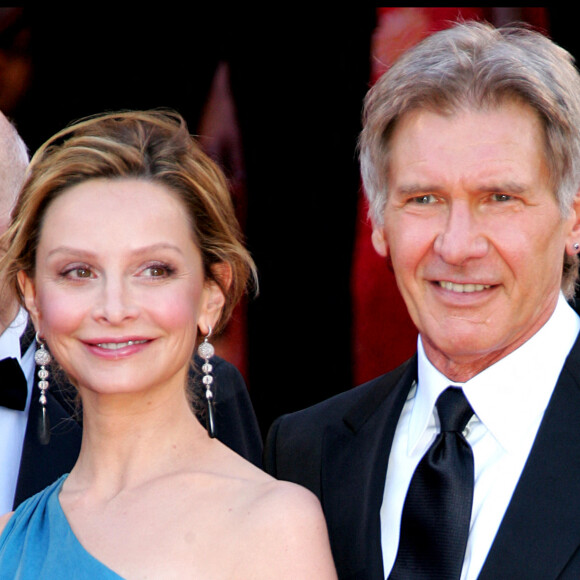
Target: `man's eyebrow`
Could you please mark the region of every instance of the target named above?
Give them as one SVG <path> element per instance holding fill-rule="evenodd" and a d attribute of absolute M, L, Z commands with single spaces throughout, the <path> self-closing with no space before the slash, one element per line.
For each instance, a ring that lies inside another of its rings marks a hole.
<path fill-rule="evenodd" d="M 404 184 L 397 187 L 395 189 L 396 192 L 402 195 L 410 195 L 426 193 L 435 193 L 440 192 L 445 190 L 444 187 L 427 183 L 423 184 Z"/>
<path fill-rule="evenodd" d="M 508 181 L 506 182 L 495 182 L 485 183 L 481 185 L 478 189 L 479 191 L 492 193 L 496 192 L 511 193 L 523 193 L 530 188 L 521 183 L 512 181 Z"/>
<path fill-rule="evenodd" d="M 491 181 L 484 182 L 474 188 L 477 191 L 489 193 L 501 192 L 508 193 L 522 193 L 529 189 L 528 185 L 513 181 Z M 442 192 L 447 189 L 443 186 L 434 184 L 428 182 L 421 184 L 405 184 L 398 186 L 393 190 L 400 195 L 412 195 L 426 193 L 435 193 Z"/>

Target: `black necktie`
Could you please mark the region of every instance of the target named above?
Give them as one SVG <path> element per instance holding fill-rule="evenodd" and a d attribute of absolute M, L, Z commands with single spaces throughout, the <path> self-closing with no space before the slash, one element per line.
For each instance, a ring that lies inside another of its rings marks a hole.
<path fill-rule="evenodd" d="M 420 462 L 413 476 L 404 505 L 401 523 L 401 536 L 396 560 L 390 576 L 390 580 L 451 580 L 460 578 L 469 530 L 473 498 L 474 470 L 472 450 L 462 433 L 473 412 L 461 389 L 451 386 L 441 394 L 436 405 L 441 425 L 441 431 Z"/>
<path fill-rule="evenodd" d="M 25 376 L 16 358 L 5 358 L 0 361 L 0 405 L 12 409 L 21 411 L 25 409 L 27 397 L 27 384 Z"/>

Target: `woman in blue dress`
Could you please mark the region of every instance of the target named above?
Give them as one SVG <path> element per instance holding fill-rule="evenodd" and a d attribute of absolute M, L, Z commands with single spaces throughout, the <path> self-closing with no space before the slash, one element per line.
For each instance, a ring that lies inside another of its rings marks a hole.
<path fill-rule="evenodd" d="M 34 322 L 40 347 L 37 358 L 41 393 L 49 386 L 56 361 L 77 388 L 82 408 L 83 438 L 79 459 L 71 472 L 0 520 L 0 576 L 20 579 L 105 578 L 314 578 L 336 578 L 323 516 L 317 498 L 297 485 L 276 481 L 213 438 L 211 337 L 221 330 L 254 273 L 253 261 L 242 245 L 226 183 L 218 168 L 202 153 L 178 114 L 166 112 L 125 112 L 86 119 L 58 133 L 35 154 L 3 246 L 7 249 L 0 265 Z M 186 382 L 193 351 L 201 343 L 201 355 L 208 360 L 200 371 L 206 388 L 208 431 L 195 418 Z"/>

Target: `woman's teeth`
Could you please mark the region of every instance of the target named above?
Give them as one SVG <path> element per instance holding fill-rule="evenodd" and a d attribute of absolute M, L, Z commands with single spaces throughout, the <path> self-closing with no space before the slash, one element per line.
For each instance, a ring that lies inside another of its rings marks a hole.
<path fill-rule="evenodd" d="M 142 344 L 148 341 L 144 340 L 135 340 L 137 341 L 129 340 L 131 341 L 116 343 L 98 343 L 98 347 L 105 349 L 115 350 L 123 348 L 127 346 L 138 344 Z"/>

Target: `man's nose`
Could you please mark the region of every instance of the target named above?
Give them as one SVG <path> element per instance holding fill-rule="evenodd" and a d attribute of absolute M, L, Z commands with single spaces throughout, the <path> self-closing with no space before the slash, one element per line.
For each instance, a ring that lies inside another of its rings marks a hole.
<path fill-rule="evenodd" d="M 481 258 L 488 252 L 488 241 L 483 230 L 481 222 L 474 213 L 468 202 L 461 201 L 449 204 L 449 210 L 441 230 L 435 238 L 434 249 L 446 263 L 454 265 L 461 265 L 470 259 Z"/>

